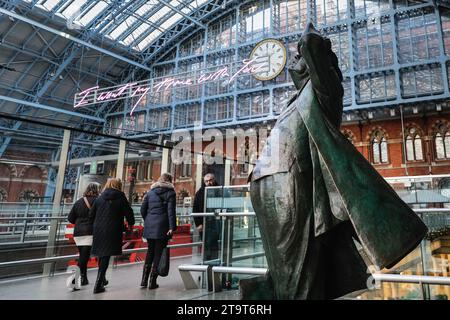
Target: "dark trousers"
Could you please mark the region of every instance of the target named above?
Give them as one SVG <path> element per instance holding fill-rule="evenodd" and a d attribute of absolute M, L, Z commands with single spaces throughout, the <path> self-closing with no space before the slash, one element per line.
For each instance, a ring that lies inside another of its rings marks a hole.
<path fill-rule="evenodd" d="M 79 253 L 78 265 L 81 274 L 84 275 L 87 273 L 87 265 L 90 257 L 91 247 L 92 246 L 77 246 Z"/>
<path fill-rule="evenodd" d="M 102 256 L 104 257 L 99 257 L 99 261 L 98 262 L 99 268 L 98 272 L 104 275 L 105 275 L 108 267 L 109 266 L 110 256 Z"/>
<path fill-rule="evenodd" d="M 153 267 L 152 270 L 155 271 L 160 261 L 163 249 L 167 246 L 168 240 L 166 239 L 147 239 L 148 249 L 146 257 L 145 264 L 150 268 L 153 263 Z"/>

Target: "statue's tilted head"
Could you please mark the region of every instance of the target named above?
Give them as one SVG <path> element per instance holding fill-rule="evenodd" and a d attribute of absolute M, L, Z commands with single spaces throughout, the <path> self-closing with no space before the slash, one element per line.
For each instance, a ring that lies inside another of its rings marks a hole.
<path fill-rule="evenodd" d="M 310 76 L 307 64 L 302 55 L 302 47 L 304 46 L 306 37 L 308 35 L 315 34 L 319 36 L 323 39 L 324 51 L 325 55 L 328 56 L 339 77 L 342 82 L 343 79 L 342 74 L 339 68 L 338 60 L 335 54 L 332 50 L 332 45 L 331 40 L 321 35 L 319 31 L 316 29 L 312 23 L 308 23 L 297 45 L 297 53 L 290 61 L 288 65 L 288 70 L 291 77 L 297 90 L 302 89 L 306 82 L 309 80 Z"/>

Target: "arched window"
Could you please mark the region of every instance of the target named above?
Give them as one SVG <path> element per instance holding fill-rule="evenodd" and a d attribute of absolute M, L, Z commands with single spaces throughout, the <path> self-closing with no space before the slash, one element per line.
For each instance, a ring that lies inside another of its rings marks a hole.
<path fill-rule="evenodd" d="M 449 133 L 447 126 L 444 124 L 442 124 L 438 126 L 438 131 L 435 136 L 435 141 L 436 155 L 437 159 L 449 159 L 450 157 L 450 131 Z"/>
<path fill-rule="evenodd" d="M 388 156 L 387 141 L 384 135 L 381 131 L 378 130 L 373 134 L 371 142 L 373 159 L 373 163 L 375 164 L 388 163 Z"/>
<path fill-rule="evenodd" d="M 7 200 L 7 193 L 4 189 L 0 188 L 0 202 L 6 202 Z"/>
<path fill-rule="evenodd" d="M 250 156 L 250 152 L 247 144 L 244 151 L 244 162 L 241 166 L 240 174 L 248 174 L 249 172 Z"/>
<path fill-rule="evenodd" d="M 39 195 L 38 192 L 35 190 L 27 189 L 23 191 L 22 191 L 19 196 L 19 201 L 22 202 L 37 202 L 40 200 L 38 199 Z"/>
<path fill-rule="evenodd" d="M 408 161 L 416 161 L 423 160 L 423 156 L 422 141 L 417 129 L 413 127 L 407 129 L 405 141 L 406 155 L 407 162 Z"/>
<path fill-rule="evenodd" d="M 249 174 L 250 166 L 250 164 L 254 162 L 256 157 L 256 154 L 257 150 L 255 145 L 247 136 L 244 143 L 240 146 L 239 151 L 240 152 L 239 157 L 238 173 L 241 175 L 245 175 Z"/>
<path fill-rule="evenodd" d="M 179 177 L 184 178 L 193 176 L 192 175 L 192 164 L 190 163 L 181 163 L 183 164 L 176 165 L 176 176 Z"/>

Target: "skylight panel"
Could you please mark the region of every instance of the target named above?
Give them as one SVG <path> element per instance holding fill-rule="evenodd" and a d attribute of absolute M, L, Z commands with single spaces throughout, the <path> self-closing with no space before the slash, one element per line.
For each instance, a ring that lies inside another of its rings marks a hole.
<path fill-rule="evenodd" d="M 49 11 L 50 11 L 57 6 L 57 4 L 61 1 L 59 0 L 48 0 L 46 1 L 41 1 L 38 5 Z"/>
<path fill-rule="evenodd" d="M 115 28 L 109 35 L 114 39 L 116 39 L 123 33 L 138 19 L 133 16 L 131 16 L 129 17 Z"/>
<path fill-rule="evenodd" d="M 80 10 L 85 3 L 86 5 L 87 0 L 75 0 L 60 13 L 66 18 L 70 18 L 74 16 L 74 15 L 78 16 L 81 12 Z"/>
<path fill-rule="evenodd" d="M 204 4 L 210 0 L 196 0 L 192 1 L 189 5 L 189 7 L 196 9 L 196 8 L 200 7 Z"/>
<path fill-rule="evenodd" d="M 79 20 L 80 23 L 85 26 L 87 25 L 99 15 L 108 5 L 107 3 L 103 1 L 98 1 L 100 2 L 96 3 L 94 7 L 93 7 L 82 16 Z"/>
<path fill-rule="evenodd" d="M 138 44 L 137 43 L 137 47 L 142 51 L 143 50 L 154 40 L 163 32 L 161 31 L 157 29 L 158 30 L 155 30 L 151 33 Z M 165 21 L 165 22 L 160 25 L 160 27 L 164 30 L 166 30 L 170 28 L 177 22 L 182 18 L 182 14 L 176 13 Z"/>
<path fill-rule="evenodd" d="M 138 42 L 137 46 L 141 51 L 145 49 L 148 45 L 162 33 L 160 30 L 156 30 L 151 33 L 139 43 Z"/>
<path fill-rule="evenodd" d="M 131 27 L 138 19 L 136 15 L 142 18 L 142 16 L 143 16 L 149 12 L 155 5 L 154 3 L 150 3 L 148 2 L 143 5 L 139 7 L 139 9 L 135 11 L 135 16 L 131 16 L 128 18 L 109 34 L 109 35 L 112 39 L 116 39 Z M 139 34 L 143 32 L 142 30 L 136 32 L 136 30 L 133 32 L 134 33 L 136 38 L 136 34 Z M 140 26 L 139 27 L 135 29 L 139 30 L 141 25 L 138 25 Z M 124 43 L 128 43 L 125 40 Z M 126 39 L 130 38 L 128 36 Z M 148 29 L 148 26 L 146 23 L 147 27 Z"/>
<path fill-rule="evenodd" d="M 182 18 L 182 15 L 178 13 L 176 13 L 165 21 L 165 22 L 161 24 L 161 28 L 165 30 L 169 29 L 177 22 Z"/>
<path fill-rule="evenodd" d="M 168 13 L 172 11 L 169 7 L 165 6 L 163 8 L 156 13 L 151 16 L 151 17 L 147 20 L 153 23 L 157 22 L 159 20 Z"/>
<path fill-rule="evenodd" d="M 147 48 L 149 44 L 161 35 L 162 31 L 158 29 L 156 29 L 134 47 L 137 50 L 143 51 Z M 167 30 L 180 21 L 183 16 L 178 13 L 176 13 L 161 24 L 160 25 L 160 29 Z M 130 44 L 151 26 L 144 24 L 138 28 L 124 40 L 125 43 Z M 156 24 L 161 18 L 167 14 L 172 11 L 168 6 L 164 6 L 163 8 L 146 20 Z M 193 0 L 189 5 L 181 10 L 184 14 L 190 14 L 192 10 L 202 6 L 210 0 Z M 180 1 L 176 0 L 172 0 L 170 3 L 173 7 L 177 7 L 180 5 Z"/>
<path fill-rule="evenodd" d="M 140 16 L 142 16 L 148 13 L 155 5 L 154 3 L 147 2 L 136 11 L 136 15 L 137 14 Z"/>
<path fill-rule="evenodd" d="M 137 39 L 138 37 L 149 29 L 150 25 L 146 23 L 143 23 L 137 28 L 129 35 L 123 40 L 126 45 L 129 45 Z"/>
<path fill-rule="evenodd" d="M 114 24 L 114 20 L 112 20 L 108 22 L 102 29 L 103 30 L 99 30 L 97 31 L 101 32 L 105 30 L 107 30 Z M 111 15 L 109 15 L 107 19 L 106 17 L 105 20 L 108 19 L 108 20 L 111 19 Z M 106 36 L 106 37 L 110 37 L 108 33 Z M 97 28 L 99 25 L 99 24 L 95 27 Z"/>

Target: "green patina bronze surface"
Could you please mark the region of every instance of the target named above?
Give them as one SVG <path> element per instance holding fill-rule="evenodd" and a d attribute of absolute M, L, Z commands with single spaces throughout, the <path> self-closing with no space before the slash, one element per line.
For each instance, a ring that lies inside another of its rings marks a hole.
<path fill-rule="evenodd" d="M 299 54 L 290 65 L 289 70 L 298 92 L 288 104 L 287 108 L 279 117 L 252 174 L 250 186 L 252 203 L 258 220 L 272 283 L 264 288 L 273 288 L 276 299 L 332 299 L 366 287 L 367 267 L 356 249 L 353 239 L 358 240 L 373 265 L 380 268 L 391 267 L 416 247 L 426 234 L 427 229 L 424 224 L 339 130 L 343 107 L 342 75 L 328 39 L 324 38 L 309 23 L 298 45 Z"/>

